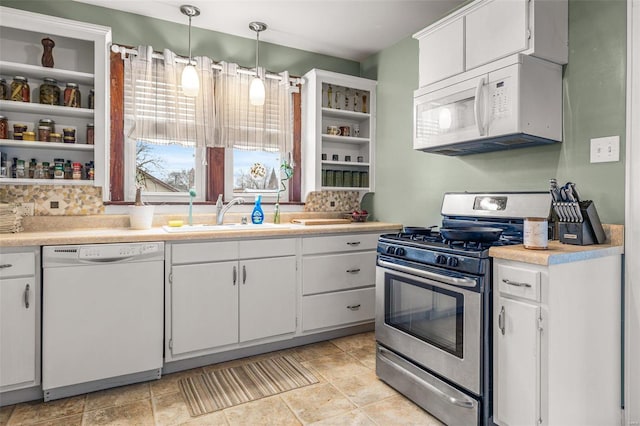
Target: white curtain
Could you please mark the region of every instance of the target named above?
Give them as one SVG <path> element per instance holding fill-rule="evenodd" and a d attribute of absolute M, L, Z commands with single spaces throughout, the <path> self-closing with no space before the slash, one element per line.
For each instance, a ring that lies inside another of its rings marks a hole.
<path fill-rule="evenodd" d="M 178 144 L 201 148 L 215 146 L 215 105 L 214 101 L 215 83 L 214 72 L 211 59 L 204 57 L 196 57 L 196 67 L 200 81 L 200 89 L 197 98 L 183 96 L 180 81 L 185 64 L 176 62 L 177 57 L 175 53 L 165 49 L 163 53 L 163 59 L 154 59 L 152 46 L 139 46 L 137 55 L 131 55 L 124 61 L 125 97 L 125 133 L 131 141 L 142 140 L 157 144 Z"/>
<path fill-rule="evenodd" d="M 260 68 L 258 72 L 263 78 L 265 85 L 265 102 L 263 106 L 252 106 L 249 101 L 249 89 L 253 76 L 245 73 L 238 73 L 239 68 L 237 64 L 221 62 L 222 70 L 217 76 L 216 88 L 217 136 L 216 145 L 228 148 L 251 150 L 278 151 L 282 153 L 292 152 L 291 94 L 293 90 L 289 81 L 289 75 L 286 71 L 280 74 L 281 79 L 264 78 L 264 69 Z"/>

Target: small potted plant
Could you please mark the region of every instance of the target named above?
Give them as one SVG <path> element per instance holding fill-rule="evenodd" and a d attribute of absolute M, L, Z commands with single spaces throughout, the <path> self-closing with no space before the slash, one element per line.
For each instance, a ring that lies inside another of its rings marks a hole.
<path fill-rule="evenodd" d="M 280 223 L 280 208 L 279 204 L 280 196 L 281 192 L 285 191 L 286 187 L 285 182 L 292 178 L 293 174 L 293 162 L 290 160 L 283 160 L 283 161 L 280 167 L 281 170 L 284 175 L 280 180 L 280 186 L 278 189 L 276 202 L 274 208 L 274 220 L 273 222 L 277 224 Z"/>

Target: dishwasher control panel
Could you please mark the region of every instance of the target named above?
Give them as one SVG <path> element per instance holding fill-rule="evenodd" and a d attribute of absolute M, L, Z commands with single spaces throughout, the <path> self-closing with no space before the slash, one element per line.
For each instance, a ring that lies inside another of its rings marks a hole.
<path fill-rule="evenodd" d="M 43 266 L 47 267 L 64 266 L 78 264 L 117 262 L 134 262 L 154 260 L 164 260 L 164 242 L 150 242 L 148 243 L 128 243 L 106 244 L 80 245 L 50 246 L 43 247 Z"/>

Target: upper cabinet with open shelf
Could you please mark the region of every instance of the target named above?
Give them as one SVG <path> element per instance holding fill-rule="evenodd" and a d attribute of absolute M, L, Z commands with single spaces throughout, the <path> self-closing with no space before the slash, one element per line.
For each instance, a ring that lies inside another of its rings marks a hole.
<path fill-rule="evenodd" d="M 303 201 L 311 191 L 329 190 L 350 191 L 359 191 L 361 196 L 368 192 L 374 191 L 375 183 L 374 163 L 375 145 L 375 111 L 376 81 L 332 72 L 314 69 L 304 76 L 302 112 L 304 122 L 302 150 L 303 172 L 302 195 Z"/>
<path fill-rule="evenodd" d="M 93 160 L 95 167 L 95 181 L 85 183 L 108 188 L 108 174 L 106 170 L 108 154 L 109 128 L 109 48 L 111 41 L 111 28 L 8 8 L 0 6 L 0 75 L 10 85 L 15 76 L 27 77 L 30 87 L 30 102 L 0 100 L 0 115 L 7 117 L 9 124 L 9 139 L 0 140 L 0 151 L 9 159 L 18 158 L 29 162 L 33 157 L 39 162 L 51 162 L 54 157 L 85 163 Z M 76 144 L 20 141 L 13 140 L 12 124 L 19 123 L 26 125 L 29 131 L 36 131 L 40 119 L 52 119 L 55 123 L 56 133 L 63 133 L 63 128 L 76 128 Z M 66 83 L 76 83 L 81 94 L 81 108 L 77 108 L 39 103 L 39 88 L 45 78 L 54 78 L 63 93 Z M 44 49 L 41 40 L 47 36 L 55 42 L 52 52 L 54 63 L 53 67 L 43 67 L 41 61 Z M 0 184 L 23 183 L 43 183 L 26 179 L 16 180 L 10 178 L 0 180 Z M 87 124 L 93 124 L 94 145 L 87 145 Z M 91 89 L 95 90 L 94 109 L 89 109 L 88 98 Z M 51 184 L 67 184 L 66 180 L 51 180 Z M 103 196 L 107 197 L 108 191 L 103 191 Z"/>

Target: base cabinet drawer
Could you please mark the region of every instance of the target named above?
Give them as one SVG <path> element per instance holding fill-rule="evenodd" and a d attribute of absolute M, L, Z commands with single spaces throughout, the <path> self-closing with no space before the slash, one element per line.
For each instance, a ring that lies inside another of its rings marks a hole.
<path fill-rule="evenodd" d="M 332 255 L 308 256 L 303 257 L 303 295 L 317 294 L 368 286 L 375 285 L 375 272 L 376 252 L 369 252 L 347 253 Z"/>
<path fill-rule="evenodd" d="M 302 297 L 302 302 L 303 322 L 302 326 L 304 331 L 328 327 L 343 325 L 370 320 L 373 320 L 375 309 L 375 287 L 369 288 L 309 296 Z"/>

